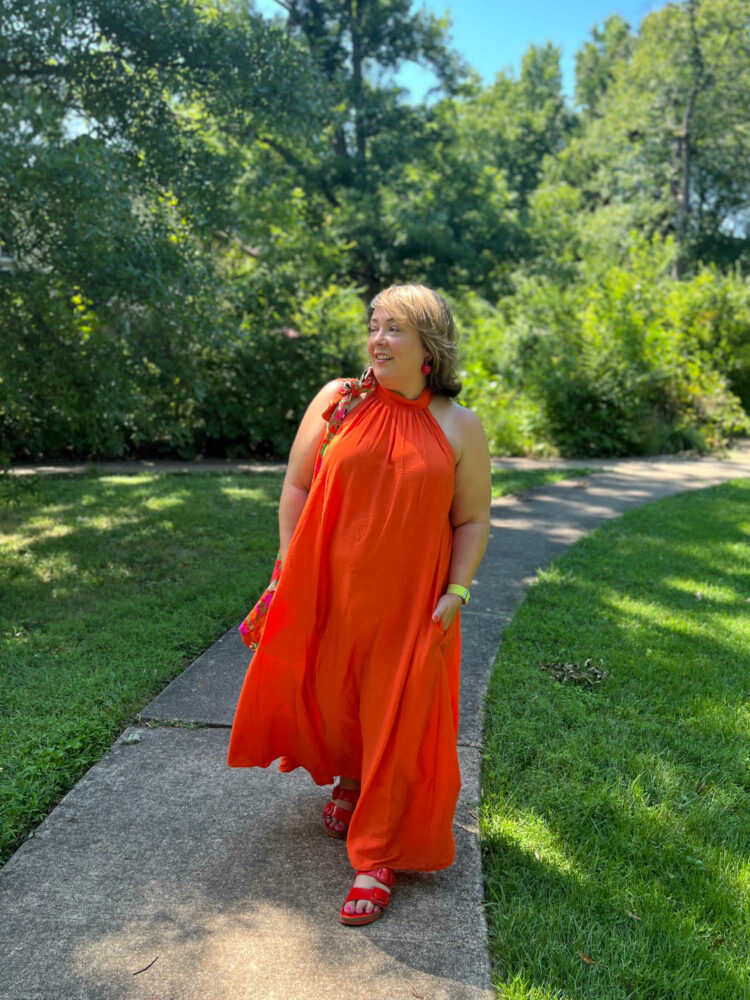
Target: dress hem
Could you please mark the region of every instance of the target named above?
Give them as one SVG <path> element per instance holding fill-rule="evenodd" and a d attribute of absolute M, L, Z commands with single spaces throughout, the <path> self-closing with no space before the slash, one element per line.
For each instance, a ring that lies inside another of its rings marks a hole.
<path fill-rule="evenodd" d="M 397 867 L 393 864 L 388 862 L 380 862 L 370 865 L 369 863 L 360 867 L 353 866 L 356 871 L 367 871 L 381 867 L 387 867 L 396 872 L 421 872 L 425 873 L 441 871 L 451 867 L 455 861 L 455 855 L 451 860 L 437 865 L 423 866 L 419 866 L 411 865 L 407 867 Z"/>

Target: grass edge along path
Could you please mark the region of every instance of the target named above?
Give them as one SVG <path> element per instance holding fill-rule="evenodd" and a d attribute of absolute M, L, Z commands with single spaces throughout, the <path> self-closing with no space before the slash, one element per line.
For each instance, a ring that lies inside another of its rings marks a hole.
<path fill-rule="evenodd" d="M 542 572 L 506 630 L 489 687 L 486 706 L 480 823 L 490 948 L 498 996 L 518 1000 L 683 1000 L 746 1000 L 750 995 L 750 479 L 687 493 L 636 508 L 583 538 Z"/>
<path fill-rule="evenodd" d="M 171 472 L 97 473 L 22 477 L 0 476 L 0 675 L 3 687 L 0 720 L 0 861 L 4 861 L 157 693 L 247 612 L 266 584 L 277 549 L 277 506 L 283 472 Z M 568 476 L 582 476 L 586 471 L 546 469 L 538 471 L 493 471 L 493 494 L 500 496 Z"/>
<path fill-rule="evenodd" d="M 550 483 L 558 482 L 562 480 L 582 478 L 600 470 L 588 467 L 579 468 L 545 468 L 520 470 L 510 469 L 492 469 L 492 498 L 497 499 L 503 496 L 520 493 Z"/>

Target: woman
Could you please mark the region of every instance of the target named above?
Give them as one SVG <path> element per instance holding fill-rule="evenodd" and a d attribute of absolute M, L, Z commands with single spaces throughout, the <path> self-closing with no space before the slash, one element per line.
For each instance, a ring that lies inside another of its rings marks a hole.
<path fill-rule="evenodd" d="M 245 679 L 233 726 L 228 757 L 229 766 L 266 766 L 279 757 L 282 772 L 303 766 L 321 786 L 341 777 L 323 814 L 327 834 L 347 840 L 349 857 L 357 874 L 339 915 L 342 924 L 368 924 L 384 913 L 397 870 L 437 870 L 451 865 L 455 852 L 451 826 L 460 784 L 457 748 L 460 643 L 458 615 L 485 550 L 489 532 L 490 474 L 487 439 L 476 415 L 452 401 L 461 389 L 455 373 L 455 328 L 448 305 L 437 294 L 421 285 L 391 286 L 373 299 L 367 346 L 371 367 L 361 381 L 336 379 L 322 388 L 304 415 L 291 450 L 279 508 L 282 571 L 260 642 Z M 327 417 L 350 396 L 346 417 L 328 442 Z"/>

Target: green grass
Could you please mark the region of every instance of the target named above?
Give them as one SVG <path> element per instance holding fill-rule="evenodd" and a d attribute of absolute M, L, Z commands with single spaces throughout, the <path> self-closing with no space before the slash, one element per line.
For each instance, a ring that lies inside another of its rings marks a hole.
<path fill-rule="evenodd" d="M 588 475 L 597 470 L 590 468 L 560 469 L 546 468 L 548 469 L 518 470 L 492 470 L 492 497 L 497 498 L 505 495 L 518 493 L 548 483 L 552 483 L 571 478 L 580 478 Z"/>
<path fill-rule="evenodd" d="M 497 995 L 515 1000 L 625 1000 L 746 1000 L 750 995 L 750 480 L 675 497 L 632 511 L 581 541 L 540 575 L 505 634 L 488 693 L 480 832 L 483 845 L 487 912 Z M 588 657 L 611 673 L 595 685 L 561 684 L 540 666 L 554 662 L 584 664 Z"/>
<path fill-rule="evenodd" d="M 282 474 L 218 475 L 192 473 L 188 475 L 81 476 L 45 478 L 12 493 L 13 504 L 0 506 L 0 674 L 3 694 L 0 703 L 0 856 L 1 862 L 164 685 L 248 611 L 270 576 L 277 545 L 277 504 Z"/>

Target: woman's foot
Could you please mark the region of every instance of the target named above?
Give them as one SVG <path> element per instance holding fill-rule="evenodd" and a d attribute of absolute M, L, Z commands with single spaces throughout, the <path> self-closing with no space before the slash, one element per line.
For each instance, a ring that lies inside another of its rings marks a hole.
<path fill-rule="evenodd" d="M 353 779 L 342 777 L 339 782 L 334 788 L 331 799 L 324 809 L 323 814 L 326 831 L 330 836 L 339 839 L 345 839 L 353 811 L 359 796 L 360 782 Z"/>
<path fill-rule="evenodd" d="M 357 872 L 353 885 L 340 912 L 340 923 L 355 925 L 370 923 L 381 917 L 390 901 L 390 891 L 395 882 L 395 875 L 392 869 L 384 867 L 367 871 Z"/>

